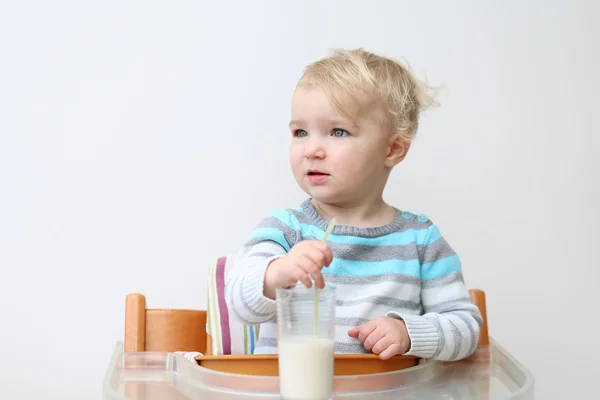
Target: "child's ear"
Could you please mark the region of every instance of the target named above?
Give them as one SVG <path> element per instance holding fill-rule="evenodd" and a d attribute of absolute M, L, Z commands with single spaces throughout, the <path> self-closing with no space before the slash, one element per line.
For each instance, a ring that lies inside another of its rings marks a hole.
<path fill-rule="evenodd" d="M 385 165 L 389 168 L 393 167 L 399 163 L 405 158 L 410 147 L 411 143 L 410 141 L 405 139 L 400 133 L 396 133 L 389 139 L 388 146 L 388 152 L 385 161 Z"/>

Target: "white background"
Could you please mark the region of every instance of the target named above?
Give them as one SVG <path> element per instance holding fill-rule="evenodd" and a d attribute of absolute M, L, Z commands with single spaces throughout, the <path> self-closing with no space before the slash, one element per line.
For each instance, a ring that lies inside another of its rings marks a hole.
<path fill-rule="evenodd" d="M 290 94 L 305 64 L 327 54 L 329 47 L 364 47 L 392 57 L 405 57 L 419 76 L 446 87 L 440 97 L 441 107 L 424 115 L 422 127 L 406 161 L 394 172 L 385 197 L 397 207 L 430 215 L 462 257 L 467 284 L 487 291 L 490 334 L 536 375 L 537 399 L 591 398 L 596 389 L 598 293 L 599 160 L 595 156 L 600 146 L 597 126 L 599 81 L 599 3 L 576 1 L 433 2 L 373 1 L 253 2 L 0 1 L 0 297 L 3 307 L 0 334 L 0 386 L 3 398 L 101 398 L 101 381 L 116 341 L 123 339 L 124 298 L 128 292 L 144 292 L 151 307 L 202 308 L 206 305 L 205 274 L 212 258 L 235 251 L 260 218 L 276 207 L 294 206 L 304 198 L 289 172 L 287 157 Z"/>

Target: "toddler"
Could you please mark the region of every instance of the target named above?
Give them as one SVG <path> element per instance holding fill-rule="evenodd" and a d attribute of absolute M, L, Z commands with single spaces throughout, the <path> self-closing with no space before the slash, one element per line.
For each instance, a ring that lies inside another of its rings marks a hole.
<path fill-rule="evenodd" d="M 260 336 L 255 347 L 255 354 L 277 353 L 277 336 L 275 290 L 279 287 L 290 287 L 300 282 L 307 287 L 334 284 L 336 289 L 335 353 L 373 353 L 384 359 L 400 354 L 440 360 L 458 360 L 469 356 L 477 347 L 482 319 L 479 310 L 472 302 L 462 276 L 460 260 L 441 234 L 437 226 L 424 214 L 417 215 L 387 204 L 382 197 L 391 170 L 404 159 L 417 129 L 420 112 L 435 102 L 426 89 L 401 63 L 360 49 L 335 51 L 333 55 L 308 65 L 298 83 L 292 98 L 290 127 L 291 136 L 290 159 L 291 169 L 298 184 L 309 196 L 297 208 L 278 209 L 262 220 L 238 253 L 236 264 L 226 283 L 226 300 L 228 307 L 238 321 L 248 325 L 261 325 Z M 326 245 L 320 242 L 331 218 L 337 219 Z"/>

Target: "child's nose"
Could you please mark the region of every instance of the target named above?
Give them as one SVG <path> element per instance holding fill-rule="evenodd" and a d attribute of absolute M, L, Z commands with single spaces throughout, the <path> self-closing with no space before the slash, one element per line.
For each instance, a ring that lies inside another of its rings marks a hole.
<path fill-rule="evenodd" d="M 319 159 L 325 158 L 325 151 L 323 147 L 320 142 L 316 140 L 311 140 L 307 145 L 305 149 L 305 157 L 310 159 L 317 158 L 321 158 Z"/>

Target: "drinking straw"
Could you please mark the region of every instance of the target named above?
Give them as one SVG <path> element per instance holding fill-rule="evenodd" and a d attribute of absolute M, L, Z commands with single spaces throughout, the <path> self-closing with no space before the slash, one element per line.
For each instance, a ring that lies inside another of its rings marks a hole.
<path fill-rule="evenodd" d="M 313 324 L 315 337 L 319 336 L 318 335 L 318 308 L 319 294 L 317 286 L 315 281 L 314 286 L 314 320 Z M 330 222 L 322 239 L 322 243 L 326 243 L 329 235 L 333 229 L 335 225 L 335 217 Z"/>

